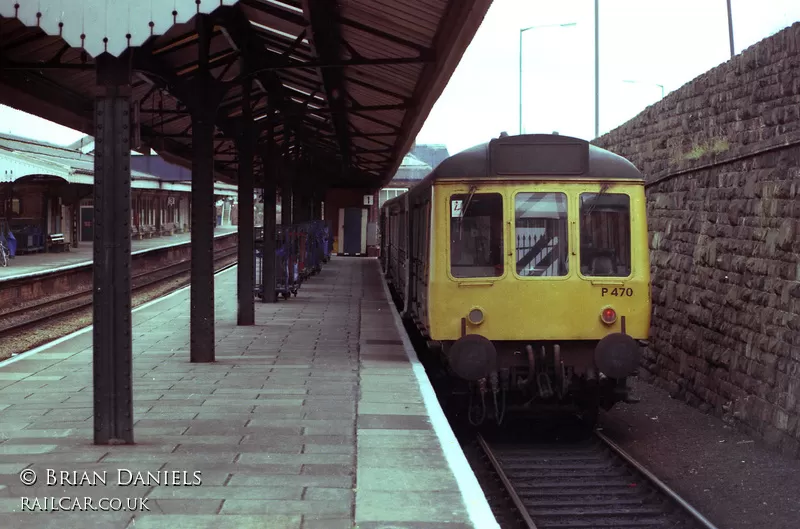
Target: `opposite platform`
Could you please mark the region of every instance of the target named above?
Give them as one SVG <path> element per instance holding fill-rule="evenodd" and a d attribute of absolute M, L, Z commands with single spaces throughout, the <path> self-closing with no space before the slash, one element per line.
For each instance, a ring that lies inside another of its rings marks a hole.
<path fill-rule="evenodd" d="M 9 261 L 9 266 L 0 268 L 0 282 L 25 276 L 50 273 L 59 270 L 87 265 L 93 263 L 93 244 L 89 242 L 81 242 L 79 248 L 71 248 L 70 251 L 62 252 L 37 253 L 17 256 Z M 167 247 L 191 243 L 191 233 L 184 233 L 166 236 L 131 241 L 131 253 L 135 254 Z M 216 227 L 214 231 L 215 238 L 238 232 L 236 226 Z"/>
<path fill-rule="evenodd" d="M 303 286 L 296 298 L 276 304 L 257 304 L 257 326 L 236 326 L 235 271 L 226 271 L 216 276 L 216 363 L 189 364 L 189 312 L 188 289 L 140 308 L 134 314 L 134 402 L 136 446 L 93 446 L 92 441 L 92 365 L 91 333 L 87 332 L 0 367 L 0 527 L 218 528 L 331 529 L 359 527 L 486 528 L 498 527 L 429 388 L 398 324 L 396 314 L 388 302 L 375 259 L 335 259 Z M 80 512 L 86 505 L 85 497 L 96 507 L 102 498 L 120 498 L 122 508 L 133 507 L 139 511 Z M 22 497 L 28 497 L 26 508 L 45 507 L 46 498 L 68 498 L 66 512 L 22 512 Z M 25 487 L 19 474 L 28 468 L 37 474 L 37 484 Z M 47 486 L 48 472 L 72 472 L 54 486 Z M 164 471 L 185 471 L 169 478 L 175 485 L 163 485 Z M 162 478 L 160 485 L 147 475 L 148 471 Z M 97 483 L 97 476 L 106 476 L 106 484 Z"/>

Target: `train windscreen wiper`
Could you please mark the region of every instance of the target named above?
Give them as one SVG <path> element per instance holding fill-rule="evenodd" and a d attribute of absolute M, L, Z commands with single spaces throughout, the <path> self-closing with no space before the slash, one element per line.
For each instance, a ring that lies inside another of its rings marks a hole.
<path fill-rule="evenodd" d="M 472 185 L 469 190 L 469 195 L 465 204 L 462 210 L 461 215 L 459 218 L 459 240 L 462 240 L 463 230 L 463 220 L 465 217 L 469 206 L 474 195 L 477 190 L 477 186 Z"/>
<path fill-rule="evenodd" d="M 603 183 L 600 188 L 599 192 L 585 213 L 582 214 L 585 216 L 589 216 L 596 208 L 600 201 L 600 197 L 608 193 L 608 189 L 612 186 L 608 183 Z"/>

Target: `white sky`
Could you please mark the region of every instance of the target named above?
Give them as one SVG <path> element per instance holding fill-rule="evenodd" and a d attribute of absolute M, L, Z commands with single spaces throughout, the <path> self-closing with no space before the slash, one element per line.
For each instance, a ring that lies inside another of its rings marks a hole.
<path fill-rule="evenodd" d="M 417 138 L 417 143 L 444 143 L 452 154 L 498 136 L 503 130 L 513 135 L 519 133 L 519 49 L 520 29 L 540 25 L 576 23 L 574 27 L 540 28 L 524 31 L 522 39 L 523 76 L 523 133 L 550 133 L 554 131 L 590 140 L 594 138 L 594 0 L 495 0 L 445 90 L 433 109 Z M 661 84 L 667 94 L 730 58 L 726 0 L 599 0 L 599 66 L 600 73 L 599 130 L 602 134 L 624 123 L 661 98 Z M 759 41 L 800 20 L 800 0 L 731 0 L 735 53 L 739 53 Z"/>
<path fill-rule="evenodd" d="M 498 136 L 500 132 L 519 133 L 519 30 L 525 27 L 576 22 L 575 27 L 535 28 L 523 33 L 523 132 L 559 133 L 589 139 L 594 138 L 594 0 L 496 0 L 417 138 L 417 143 L 443 143 L 452 154 Z M 600 134 L 615 128 L 661 98 L 661 84 L 667 94 L 730 58 L 725 0 L 600 0 Z M 800 0 L 731 0 L 736 53 L 800 20 Z M 83 137 L 81 133 L 0 105 L 0 132 L 66 145 Z"/>

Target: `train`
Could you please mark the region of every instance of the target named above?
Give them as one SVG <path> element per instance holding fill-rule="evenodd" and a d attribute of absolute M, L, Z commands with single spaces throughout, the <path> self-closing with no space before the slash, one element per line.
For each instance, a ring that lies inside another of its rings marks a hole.
<path fill-rule="evenodd" d="M 555 134 L 503 135 L 449 157 L 410 190 L 385 202 L 379 210 L 380 268 L 400 313 L 424 342 L 423 364 L 438 366 L 438 387 L 446 387 L 448 407 L 458 403 L 474 426 L 488 420 L 501 423 L 508 413 L 542 415 L 567 412 L 593 428 L 600 409 L 610 410 L 617 402 L 635 402 L 628 379 L 637 374 L 643 347 L 647 347 L 651 310 L 650 266 L 644 176 L 629 160 L 581 139 Z"/>

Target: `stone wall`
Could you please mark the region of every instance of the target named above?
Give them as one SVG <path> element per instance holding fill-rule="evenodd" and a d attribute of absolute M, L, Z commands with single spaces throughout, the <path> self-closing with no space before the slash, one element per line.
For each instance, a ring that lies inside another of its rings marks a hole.
<path fill-rule="evenodd" d="M 643 374 L 679 398 L 721 417 L 793 455 L 800 455 L 800 254 L 800 23 L 795 24 L 683 86 L 627 123 L 592 142 L 630 159 L 647 177 L 653 307 L 651 347 L 645 357 Z"/>

